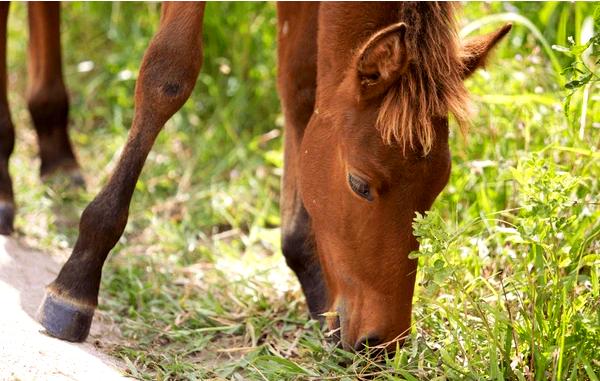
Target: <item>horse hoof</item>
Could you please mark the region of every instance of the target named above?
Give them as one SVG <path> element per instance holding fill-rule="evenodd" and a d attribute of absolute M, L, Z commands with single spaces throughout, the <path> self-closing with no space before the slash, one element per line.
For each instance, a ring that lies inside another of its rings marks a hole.
<path fill-rule="evenodd" d="M 85 189 L 86 188 L 86 184 L 84 178 L 79 169 L 76 169 L 69 172 L 69 178 L 71 183 L 73 187 Z"/>
<path fill-rule="evenodd" d="M 89 333 L 94 313 L 94 308 L 89 306 L 82 305 L 76 302 L 68 300 L 47 290 L 43 301 L 38 311 L 38 320 L 46 330 L 49 335 L 60 339 L 75 342 L 84 342 Z"/>
<path fill-rule="evenodd" d="M 9 202 L 0 201 L 0 235 L 10 235 L 13 231 L 13 226 L 15 211 L 13 204 Z"/>
<path fill-rule="evenodd" d="M 70 165 L 66 167 L 61 167 L 55 168 L 51 170 L 47 170 L 41 174 L 41 178 L 43 182 L 51 186 L 67 186 L 67 188 L 80 188 L 85 189 L 86 186 L 84 178 L 80 170 L 77 166 Z"/>

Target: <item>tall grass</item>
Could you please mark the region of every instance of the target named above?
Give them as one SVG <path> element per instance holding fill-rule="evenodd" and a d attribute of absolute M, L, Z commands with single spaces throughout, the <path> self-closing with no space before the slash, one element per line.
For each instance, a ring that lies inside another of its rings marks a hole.
<path fill-rule="evenodd" d="M 478 73 L 467 83 L 478 109 L 466 140 L 452 130 L 453 171 L 449 183 L 429 213 L 415 219 L 415 232 L 421 241 L 418 278 L 411 336 L 394 357 L 379 363 L 332 347 L 316 323 L 309 320 L 297 282 L 280 255 L 278 201 L 281 166 L 281 115 L 275 89 L 275 11 L 272 3 L 208 3 L 205 24 L 205 63 L 192 98 L 165 126 L 138 182 L 126 232 L 108 259 L 102 284 L 99 317 L 119 328 L 122 336 L 114 341 L 95 336 L 108 351 L 127 362 L 127 372 L 137 379 L 318 380 L 324 379 L 437 380 L 449 379 L 532 380 L 597 380 L 600 376 L 600 297 L 599 182 L 600 106 L 597 81 L 567 90 L 562 85 L 580 79 L 578 60 L 584 59 L 594 76 L 598 76 L 598 63 L 573 50 L 569 35 L 578 46 L 595 4 L 567 3 L 467 3 L 464 8 L 466 29 L 484 32 L 506 16 L 517 24 L 486 70 Z M 41 186 L 37 177 L 34 139 L 23 103 L 26 43 L 25 4 L 11 5 L 9 53 L 10 99 L 18 135 L 17 150 L 11 165 L 19 208 L 16 224 L 21 238 L 42 249 L 66 253 L 75 241 L 78 215 L 108 177 L 124 141 L 132 118 L 133 90 L 143 52 L 159 21 L 159 5 L 152 3 L 69 3 L 63 5 L 63 42 L 66 79 L 72 95 L 71 130 L 88 182 L 87 192 Z M 565 113 L 565 97 L 572 92 L 570 109 Z"/>

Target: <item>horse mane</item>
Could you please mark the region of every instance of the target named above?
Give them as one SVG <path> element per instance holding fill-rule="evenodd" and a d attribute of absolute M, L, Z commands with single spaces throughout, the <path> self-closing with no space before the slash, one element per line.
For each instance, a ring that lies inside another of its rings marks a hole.
<path fill-rule="evenodd" d="M 399 6 L 399 20 L 408 26 L 406 37 L 407 51 L 411 53 L 410 62 L 407 72 L 386 92 L 379 110 L 376 126 L 386 144 L 397 143 L 405 153 L 408 146 L 411 150 L 420 148 L 423 155 L 427 155 L 431 150 L 435 140 L 435 132 L 433 121 L 435 117 L 446 117 L 451 113 L 458 123 L 462 132 L 466 133 L 469 110 L 469 101 L 468 94 L 463 82 L 463 66 L 461 58 L 455 11 L 458 6 L 454 3 L 416 2 L 418 3 L 404 3 Z"/>

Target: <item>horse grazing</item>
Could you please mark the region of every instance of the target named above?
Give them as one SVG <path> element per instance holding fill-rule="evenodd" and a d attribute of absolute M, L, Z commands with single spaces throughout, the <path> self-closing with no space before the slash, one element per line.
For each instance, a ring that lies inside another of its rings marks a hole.
<path fill-rule="evenodd" d="M 468 97 L 463 81 L 485 62 L 488 53 L 511 28 L 507 25 L 489 35 L 458 41 L 454 3 L 278 3 L 278 86 L 286 123 L 284 169 L 281 203 L 283 255 L 301 283 L 312 316 L 319 319 L 325 311 L 337 311 L 337 318 L 326 318 L 330 328 L 340 328 L 340 340 L 346 349 L 362 350 L 366 344 L 391 348 L 408 333 L 417 262 L 407 255 L 419 247 L 410 227 L 415 213 L 427 210 L 449 180 L 450 156 L 448 145 L 448 116 L 452 113 L 461 126 L 466 124 Z M 145 53 L 135 91 L 135 113 L 128 139 L 119 161 L 107 184 L 85 209 L 81 217 L 77 242 L 71 255 L 54 282 L 48 286 L 38 317 L 49 334 L 69 341 L 83 341 L 87 337 L 97 301 L 103 263 L 126 227 L 130 201 L 138 178 L 150 149 L 164 124 L 189 98 L 202 64 L 202 27 L 204 3 L 167 3 L 163 3 L 160 27 Z M 59 69 L 43 75 L 42 83 L 52 82 L 55 93 L 44 92 L 44 104 L 65 100 Z M 65 135 L 63 127 L 46 107 L 35 124 L 55 126 L 53 137 Z M 31 50 L 39 48 L 43 57 L 57 41 L 55 24 Z M 10 123 L 3 122 L 2 159 L 6 160 L 10 151 Z M 61 152 L 66 168 L 76 166 L 69 145 L 63 145 Z M 57 20 L 49 13 L 32 30 Z M 2 160 L 2 179 L 6 199 L 7 170 Z M 30 11 L 43 7 L 31 4 Z"/>

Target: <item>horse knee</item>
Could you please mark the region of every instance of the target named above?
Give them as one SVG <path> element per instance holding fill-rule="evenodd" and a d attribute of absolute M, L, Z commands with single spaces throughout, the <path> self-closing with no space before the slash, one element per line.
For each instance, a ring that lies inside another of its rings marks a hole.
<path fill-rule="evenodd" d="M 144 112 L 151 108 L 153 117 L 158 118 L 160 124 L 164 124 L 172 115 L 182 107 L 189 97 L 195 85 L 202 62 L 202 44 L 191 47 L 173 47 L 173 42 L 168 36 L 159 34 L 151 44 L 147 51 L 143 61 L 136 90 L 136 102 Z"/>

